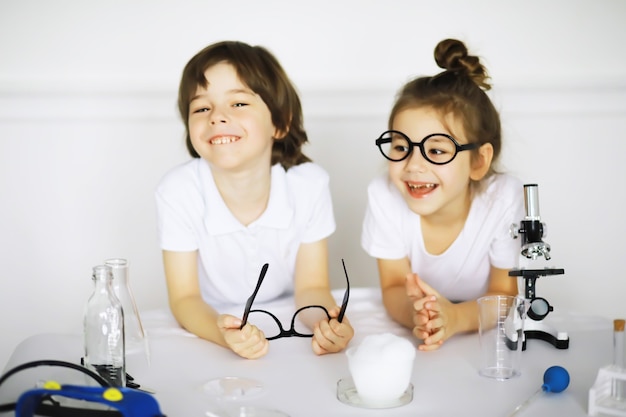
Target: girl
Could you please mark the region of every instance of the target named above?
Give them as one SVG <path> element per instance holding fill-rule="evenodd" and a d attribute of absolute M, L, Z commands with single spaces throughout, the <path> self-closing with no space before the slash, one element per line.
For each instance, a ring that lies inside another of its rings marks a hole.
<path fill-rule="evenodd" d="M 269 344 L 263 332 L 249 322 L 242 326 L 241 318 L 217 312 L 223 305 L 244 304 L 254 290 L 262 265 L 268 263 L 269 267 L 255 302 L 268 301 L 295 290 L 296 306 L 324 305 L 332 319 L 308 314 L 299 315 L 312 330 L 312 350 L 319 355 L 343 350 L 354 334 L 347 318 L 340 323 L 336 318 L 339 310 L 329 290 L 327 238 L 335 229 L 328 174 L 302 153 L 301 148 L 308 138 L 303 128 L 301 104 L 295 89 L 275 57 L 262 47 L 227 41 L 208 46 L 193 57 L 184 68 L 179 89 L 178 107 L 186 129 L 186 146 L 193 159 L 173 169 L 161 181 L 156 191 L 160 245 L 162 249 L 170 308 L 181 326 L 200 337 L 229 348 L 244 358 L 259 358 L 267 353 Z"/>
<path fill-rule="evenodd" d="M 373 180 L 368 187 L 368 204 L 363 226 L 362 247 L 377 260 L 384 304 L 392 319 L 413 330 L 414 335 L 423 342 L 418 349 L 435 350 L 447 339 L 457 333 L 476 330 L 478 326 L 477 297 L 489 294 L 517 294 L 517 280 L 508 276 L 508 270 L 516 266 L 520 244 L 509 236 L 510 225 L 523 217 L 523 185 L 511 176 L 496 173 L 494 167 L 501 149 L 501 128 L 498 113 L 484 91 L 490 88 L 486 71 L 477 57 L 469 55 L 466 46 L 458 40 L 448 39 L 440 42 L 435 49 L 435 61 L 444 71 L 432 77 L 421 77 L 408 82 L 400 92 L 389 117 L 389 129 L 375 142 L 389 162 L 387 174 Z"/>

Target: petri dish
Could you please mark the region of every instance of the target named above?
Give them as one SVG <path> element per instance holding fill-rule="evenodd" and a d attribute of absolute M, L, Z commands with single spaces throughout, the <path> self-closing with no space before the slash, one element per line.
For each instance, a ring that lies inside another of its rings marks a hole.
<path fill-rule="evenodd" d="M 351 378 L 346 378 L 344 379 L 340 379 L 337 384 L 337 399 L 343 403 L 353 406 L 362 408 L 375 409 L 393 408 L 405 405 L 411 402 L 413 398 L 413 386 L 411 383 L 399 398 L 388 401 L 375 401 L 377 402 L 368 401 L 360 397 Z"/>
<path fill-rule="evenodd" d="M 209 381 L 202 385 L 202 390 L 207 394 L 215 398 L 222 400 L 230 400 L 234 401 L 248 399 L 258 397 L 264 393 L 264 388 L 263 383 L 254 379 L 239 377 L 221 377 Z"/>
<path fill-rule="evenodd" d="M 289 415 L 279 410 L 273 409 L 254 406 L 242 406 L 234 408 L 228 408 L 228 416 L 231 417 L 289 417 Z"/>

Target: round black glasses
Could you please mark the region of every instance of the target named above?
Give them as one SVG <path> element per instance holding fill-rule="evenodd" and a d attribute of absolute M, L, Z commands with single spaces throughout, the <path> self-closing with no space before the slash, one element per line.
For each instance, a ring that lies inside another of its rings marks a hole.
<path fill-rule="evenodd" d="M 414 147 L 418 147 L 423 157 L 432 164 L 439 165 L 443 165 L 452 161 L 459 152 L 478 148 L 479 144 L 473 143 L 461 145 L 451 136 L 447 134 L 439 133 L 431 134 L 423 138 L 421 142 L 412 142 L 409 137 L 400 131 L 393 130 L 389 130 L 382 133 L 375 142 L 383 156 L 387 159 L 394 162 L 401 161 L 409 157 L 412 152 Z"/>

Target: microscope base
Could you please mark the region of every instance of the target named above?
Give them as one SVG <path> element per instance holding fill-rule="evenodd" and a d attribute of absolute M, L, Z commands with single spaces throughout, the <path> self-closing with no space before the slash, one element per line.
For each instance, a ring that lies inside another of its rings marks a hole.
<path fill-rule="evenodd" d="M 530 320 L 527 319 L 524 324 L 524 340 L 522 348 L 524 351 L 526 348 L 526 341 L 529 339 L 537 339 L 545 341 L 551 344 L 558 349 L 568 349 L 569 345 L 569 337 L 567 332 L 557 331 L 542 323 Z"/>
<path fill-rule="evenodd" d="M 553 334 L 541 331 L 534 331 L 530 330 L 524 332 L 525 336 L 525 340 L 523 346 L 524 351 L 526 347 L 526 340 L 531 339 L 538 339 L 543 340 L 551 344 L 558 349 L 568 349 L 569 345 L 569 338 L 559 339 L 553 335 Z"/>

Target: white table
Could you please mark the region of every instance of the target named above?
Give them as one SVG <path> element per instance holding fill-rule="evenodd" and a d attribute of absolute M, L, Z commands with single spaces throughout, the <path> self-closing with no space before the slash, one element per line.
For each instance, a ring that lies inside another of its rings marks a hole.
<path fill-rule="evenodd" d="M 522 376 L 506 381 L 498 381 L 478 376 L 479 341 L 476 333 L 455 336 L 434 352 L 417 352 L 412 379 L 414 394 L 412 402 L 402 407 L 380 410 L 363 409 L 344 404 L 335 398 L 337 381 L 350 375 L 344 353 L 316 357 L 310 349 L 310 339 L 288 338 L 271 341 L 269 355 L 257 360 L 244 360 L 227 350 L 195 337 L 179 328 L 168 311 L 148 311 L 141 318 L 150 335 L 151 365 L 142 356 L 128 355 L 127 370 L 141 386 L 154 389 L 162 411 L 169 417 L 207 416 L 206 410 L 216 410 L 215 405 L 201 388 L 209 380 L 225 376 L 237 376 L 255 379 L 264 383 L 264 393 L 242 403 L 278 409 L 293 417 L 322 416 L 482 416 L 505 416 L 541 386 L 544 371 L 551 365 L 560 365 L 569 370 L 572 379 L 569 388 L 562 394 L 543 394 L 525 410 L 523 416 L 587 416 L 588 389 L 593 385 L 599 368 L 612 360 L 612 322 L 604 318 L 558 313 L 558 307 L 548 318 L 559 330 L 567 331 L 570 337 L 570 349 L 560 351 L 544 341 L 529 340 L 523 356 Z M 359 343 L 365 335 L 387 331 L 410 338 L 410 333 L 390 320 L 382 307 L 379 288 L 357 288 L 352 290 L 347 315 L 356 330 L 352 345 Z M 82 354 L 82 335 L 41 334 L 30 337 L 19 344 L 10 359 L 5 371 L 27 361 L 46 359 L 64 360 L 77 363 Z M 63 383 L 80 383 L 82 376 L 75 371 L 40 367 L 12 376 L 0 389 L 0 402 L 14 401 L 21 392 L 32 387 L 36 379 L 55 379 Z M 283 299 L 269 305 L 254 305 L 270 310 L 286 322 L 294 310 L 292 299 Z M 340 303 L 343 291 L 333 293 Z"/>

